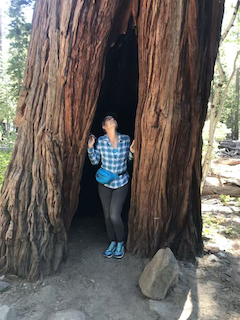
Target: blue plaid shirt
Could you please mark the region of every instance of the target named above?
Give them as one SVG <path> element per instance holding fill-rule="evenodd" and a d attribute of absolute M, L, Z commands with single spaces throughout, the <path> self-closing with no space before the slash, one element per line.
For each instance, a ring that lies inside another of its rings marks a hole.
<path fill-rule="evenodd" d="M 118 133 L 119 137 L 118 141 L 117 150 L 114 155 L 114 150 L 108 137 L 106 134 L 98 138 L 95 148 L 88 149 L 88 154 L 90 161 L 93 165 L 97 165 L 101 161 L 101 167 L 113 173 L 119 174 L 127 170 L 127 160 L 133 160 L 133 155 L 130 151 L 130 146 L 131 144 L 129 136 Z M 104 186 L 114 189 L 121 187 L 128 183 L 129 179 L 129 175 L 127 171 L 125 174 L 121 175 L 110 183 Z"/>

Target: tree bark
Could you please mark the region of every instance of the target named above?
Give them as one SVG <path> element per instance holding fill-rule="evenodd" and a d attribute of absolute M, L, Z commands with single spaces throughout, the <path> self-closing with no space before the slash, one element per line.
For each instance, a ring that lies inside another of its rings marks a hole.
<path fill-rule="evenodd" d="M 142 0 L 138 19 L 139 67 L 139 100 L 135 125 L 136 151 L 134 157 L 134 171 L 132 185 L 131 205 L 129 217 L 129 233 L 127 246 L 130 251 L 143 255 L 151 256 L 160 248 L 169 246 L 179 258 L 194 259 L 197 254 L 202 254 L 202 226 L 200 204 L 201 161 L 201 134 L 206 112 L 214 66 L 219 42 L 224 1 L 195 0 L 187 1 L 156 1 Z"/>
<path fill-rule="evenodd" d="M 240 97 L 239 99 L 240 93 L 239 85 L 240 73 L 240 69 L 238 68 L 236 72 L 236 101 L 235 118 L 235 136 L 235 140 L 239 140 L 239 107 Z"/>
<path fill-rule="evenodd" d="M 32 34 L 25 71 L 24 85 L 19 98 L 16 121 L 19 125 L 18 137 L 2 188 L 0 204 L 0 272 L 11 272 L 32 280 L 55 271 L 66 252 L 67 232 L 77 206 L 81 177 L 89 131 L 94 116 L 102 78 L 107 51 L 121 33 L 126 30 L 132 7 L 134 20 L 138 21 L 139 53 L 139 102 L 136 119 L 136 145 L 129 226 L 128 250 L 150 256 L 160 247 L 169 246 L 181 257 L 191 257 L 202 251 L 200 201 L 199 189 L 201 178 L 201 134 L 219 40 L 224 1 L 204 0 L 177 1 L 173 0 L 128 1 L 94 0 L 83 1 L 77 0 L 37 0 L 34 14 Z"/>
<path fill-rule="evenodd" d="M 101 84 L 106 54 L 110 46 L 122 32 L 126 30 L 131 8 L 129 2 L 125 0 L 114 1 L 104 0 L 93 1 L 37 0 L 34 13 L 32 34 L 28 52 L 24 80 L 24 88 L 20 94 L 15 122 L 19 125 L 18 137 L 11 161 L 6 173 L 0 200 L 0 272 L 10 272 L 34 280 L 40 276 L 48 275 L 57 269 L 66 252 L 67 232 L 77 207 L 82 169 L 85 158 L 87 138 L 94 115 Z"/>

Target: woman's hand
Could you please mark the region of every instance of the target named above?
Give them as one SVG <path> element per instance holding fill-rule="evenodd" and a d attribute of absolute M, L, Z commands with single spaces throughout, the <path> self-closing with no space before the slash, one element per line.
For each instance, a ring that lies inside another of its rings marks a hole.
<path fill-rule="evenodd" d="M 134 146 L 135 142 L 135 141 L 134 139 L 130 147 L 130 150 L 133 154 L 135 150 Z"/>
<path fill-rule="evenodd" d="M 96 140 L 95 136 L 92 134 L 89 136 L 88 143 L 88 149 L 91 149 L 93 146 Z"/>

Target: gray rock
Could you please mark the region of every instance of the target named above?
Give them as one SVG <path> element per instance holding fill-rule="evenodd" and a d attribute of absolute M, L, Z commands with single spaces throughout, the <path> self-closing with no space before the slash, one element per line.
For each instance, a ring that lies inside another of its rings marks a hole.
<path fill-rule="evenodd" d="M 164 299 L 170 287 L 174 286 L 178 281 L 179 268 L 177 261 L 169 247 L 165 249 L 160 249 L 155 255 L 145 268 L 139 280 L 139 285 L 143 294 L 148 298 L 156 300 L 160 300 Z"/>
<path fill-rule="evenodd" d="M 18 317 L 14 308 L 12 307 L 6 306 L 8 305 L 2 305 L 4 306 L 0 306 L 0 320 L 17 320 L 18 318 Z"/>
<path fill-rule="evenodd" d="M 222 252 L 219 252 L 218 255 L 222 258 L 226 258 L 227 257 L 226 253 Z"/>
<path fill-rule="evenodd" d="M 8 289 L 10 285 L 10 284 L 6 282 L 0 281 L 0 292 L 2 292 Z"/>
<path fill-rule="evenodd" d="M 220 260 L 213 254 L 209 255 L 209 257 L 207 259 L 208 261 L 213 262 L 217 262 Z"/>
<path fill-rule="evenodd" d="M 85 320 L 85 316 L 83 312 L 79 311 L 80 310 L 68 309 L 70 310 L 60 311 L 56 312 L 56 313 L 51 315 L 48 320 Z"/>

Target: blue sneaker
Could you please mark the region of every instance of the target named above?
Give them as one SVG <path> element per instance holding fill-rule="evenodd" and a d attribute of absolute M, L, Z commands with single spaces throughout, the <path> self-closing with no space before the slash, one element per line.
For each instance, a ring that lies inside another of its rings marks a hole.
<path fill-rule="evenodd" d="M 117 246 L 116 242 L 112 241 L 109 246 L 108 248 L 103 254 L 104 257 L 111 258 L 113 255 L 115 251 Z"/>
<path fill-rule="evenodd" d="M 123 257 L 125 253 L 125 248 L 123 240 L 122 242 L 118 242 L 117 245 L 116 249 L 113 254 L 113 257 L 119 259 Z"/>

